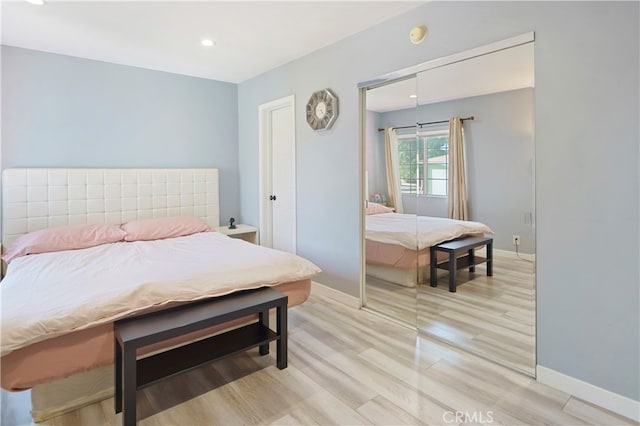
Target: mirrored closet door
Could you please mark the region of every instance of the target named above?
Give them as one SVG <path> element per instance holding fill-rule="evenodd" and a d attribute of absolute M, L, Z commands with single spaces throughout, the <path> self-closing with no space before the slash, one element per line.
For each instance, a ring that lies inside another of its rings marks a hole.
<path fill-rule="evenodd" d="M 383 149 L 384 137 L 368 140 L 374 128 L 395 128 L 396 143 L 392 145 L 400 171 L 395 179 L 401 188 L 402 214 L 412 217 L 410 227 L 414 227 L 412 268 L 415 286 L 403 286 L 389 274 L 378 274 L 376 263 L 387 263 L 387 269 L 398 269 L 398 258 L 367 241 L 364 245 L 379 257 L 366 253 L 365 307 L 415 326 L 418 331 L 530 375 L 535 375 L 535 323 L 534 140 L 534 95 L 533 40 L 448 64 L 441 63 L 418 72 L 411 78 L 386 85 L 387 93 L 377 91 L 383 88 L 367 90 L 367 140 L 365 146 L 367 165 L 368 196 L 381 192 L 381 199 L 388 198 L 387 177 L 376 164 L 384 166 L 390 154 Z M 492 273 L 488 275 L 486 244 L 456 253 L 458 269 L 453 273 L 455 290 L 451 292 L 449 253 L 438 250 L 436 260 L 436 284 L 430 278 L 431 246 L 454 239 L 464 249 L 472 237 L 492 238 Z M 415 94 L 415 104 L 374 112 L 378 98 L 391 99 L 394 88 L 397 99 Z M 394 231 L 387 223 L 378 226 L 387 230 L 389 240 Z M 380 221 L 366 216 L 367 228 Z M 473 272 L 466 263 L 471 259 L 476 265 Z M 390 212 L 387 221 L 395 221 Z"/>
<path fill-rule="evenodd" d="M 416 243 L 416 217 L 414 213 L 417 202 L 416 187 L 418 180 L 418 170 L 415 160 L 418 149 L 415 127 L 417 91 L 415 77 L 411 76 L 366 91 L 366 102 L 365 193 L 367 198 L 365 205 L 365 306 L 371 309 L 415 327 L 417 321 L 416 306 L 419 272 L 417 268 L 418 254 Z"/>

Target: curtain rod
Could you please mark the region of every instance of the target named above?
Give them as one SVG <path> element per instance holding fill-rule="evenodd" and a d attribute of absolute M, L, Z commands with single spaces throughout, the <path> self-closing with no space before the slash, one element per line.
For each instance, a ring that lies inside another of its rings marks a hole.
<path fill-rule="evenodd" d="M 393 130 L 420 127 L 428 125 L 439 124 L 449 123 L 449 120 L 440 120 L 442 121 L 437 121 L 421 123 L 417 123 L 417 125 L 394 127 L 392 128 Z M 475 119 L 475 117 L 474 116 L 470 116 L 465 118 L 461 118 L 461 121 L 469 120 L 471 121 Z M 386 129 L 382 128 L 378 128 L 378 131 L 383 131 Z"/>

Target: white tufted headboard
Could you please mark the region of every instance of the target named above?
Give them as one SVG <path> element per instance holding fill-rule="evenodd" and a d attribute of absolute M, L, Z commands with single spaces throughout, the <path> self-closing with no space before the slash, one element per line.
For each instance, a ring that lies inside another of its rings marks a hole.
<path fill-rule="evenodd" d="M 212 227 L 219 227 L 219 205 L 218 170 L 211 168 L 185 169 L 112 169 L 60 168 L 19 168 L 3 170 L 2 189 L 2 243 L 5 247 L 18 237 L 28 232 L 59 225 L 91 223 L 112 223 L 117 224 L 136 219 L 183 215 L 197 216 L 205 220 Z"/>

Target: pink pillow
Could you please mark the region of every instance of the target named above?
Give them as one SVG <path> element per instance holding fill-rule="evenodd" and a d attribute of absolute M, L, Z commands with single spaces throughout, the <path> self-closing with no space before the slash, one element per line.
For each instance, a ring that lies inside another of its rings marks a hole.
<path fill-rule="evenodd" d="M 378 203 L 368 202 L 368 205 L 365 210 L 365 214 L 368 215 L 383 213 L 387 213 L 394 212 L 394 209 L 383 205 Z"/>
<path fill-rule="evenodd" d="M 208 231 L 210 231 L 210 227 L 201 219 L 197 217 L 187 216 L 182 217 L 167 217 L 152 219 L 135 220 L 122 224 L 121 228 L 126 234 L 124 238 L 127 241 L 144 241 L 178 237 Z"/>
<path fill-rule="evenodd" d="M 85 248 L 124 240 L 125 232 L 120 229 L 118 225 L 106 224 L 82 224 L 54 227 L 32 232 L 24 235 L 15 240 L 6 250 L 2 257 L 9 264 L 14 258 L 32 254 Z"/>

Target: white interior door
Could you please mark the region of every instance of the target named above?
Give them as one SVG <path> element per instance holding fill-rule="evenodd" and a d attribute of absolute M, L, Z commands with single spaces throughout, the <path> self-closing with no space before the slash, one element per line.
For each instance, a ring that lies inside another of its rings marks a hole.
<path fill-rule="evenodd" d="M 295 134 L 294 97 L 285 98 L 261 105 L 259 109 L 260 119 L 260 153 L 261 163 L 260 178 L 261 182 L 260 241 L 262 245 L 293 253 L 296 253 L 296 204 L 295 191 L 296 187 L 295 146 Z"/>

